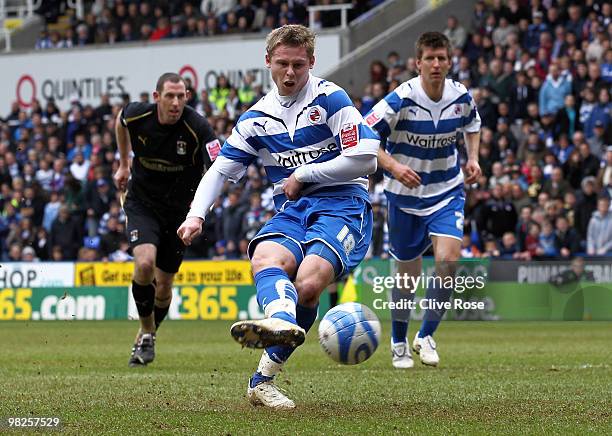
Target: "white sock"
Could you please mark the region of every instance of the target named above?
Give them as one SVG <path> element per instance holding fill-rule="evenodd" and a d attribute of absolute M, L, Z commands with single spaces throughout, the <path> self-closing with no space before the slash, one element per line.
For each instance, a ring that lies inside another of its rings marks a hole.
<path fill-rule="evenodd" d="M 278 363 L 274 361 L 270 358 L 265 350 L 264 350 L 257 369 L 258 372 L 267 377 L 273 377 L 279 373 L 282 369 L 283 365 L 282 363 Z"/>

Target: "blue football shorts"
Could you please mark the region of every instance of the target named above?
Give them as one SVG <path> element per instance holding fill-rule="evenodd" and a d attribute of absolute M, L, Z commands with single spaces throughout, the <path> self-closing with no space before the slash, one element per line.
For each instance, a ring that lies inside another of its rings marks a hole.
<path fill-rule="evenodd" d="M 328 260 L 334 267 L 337 279 L 344 278 L 362 261 L 366 254 L 372 237 L 373 216 L 370 203 L 359 197 L 304 197 L 294 201 L 288 201 L 276 215 L 266 223 L 249 245 L 248 253 L 251 258 L 257 244 L 264 240 L 273 240 L 285 246 L 293 253 L 298 266 L 306 255 L 315 254 Z"/>
<path fill-rule="evenodd" d="M 463 196 L 457 195 L 447 205 L 427 216 L 420 216 L 408 213 L 393 205 L 389 204 L 388 210 L 389 254 L 398 261 L 411 261 L 421 256 L 432 245 L 431 236 L 443 236 L 462 240 L 463 234 L 464 208 L 465 200 Z"/>

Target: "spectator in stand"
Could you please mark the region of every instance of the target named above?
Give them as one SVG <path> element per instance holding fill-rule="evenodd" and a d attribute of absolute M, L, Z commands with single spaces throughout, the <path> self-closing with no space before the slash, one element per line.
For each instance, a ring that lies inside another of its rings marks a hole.
<path fill-rule="evenodd" d="M 99 254 L 104 258 L 108 258 L 111 254 L 120 249 L 121 242 L 126 238 L 125 233 L 125 226 L 119 222 L 118 218 L 114 216 L 111 216 L 106 223 L 106 233 L 100 237 Z"/>
<path fill-rule="evenodd" d="M 502 185 L 502 186 L 510 181 L 510 177 L 504 173 L 504 169 L 501 162 L 495 162 L 492 166 L 492 174 L 489 180 L 489 189 L 491 189 L 498 185 Z"/>
<path fill-rule="evenodd" d="M 610 198 L 606 195 L 602 195 L 597 202 L 597 209 L 593 214 L 588 224 L 587 245 L 587 254 L 592 256 L 596 255 L 600 256 L 612 254 L 612 214 L 610 211 Z"/>
<path fill-rule="evenodd" d="M 579 145 L 578 149 L 580 156 L 581 173 L 583 177 L 588 176 L 597 176 L 600 166 L 600 157 L 592 154 L 589 144 L 584 142 Z"/>
<path fill-rule="evenodd" d="M 595 135 L 595 128 L 597 124 L 605 130 L 609 126 L 612 119 L 611 114 L 612 106 L 610 102 L 610 95 L 608 89 L 602 88 L 599 92 L 597 104 L 593 108 L 584 126 L 585 134 L 586 138 L 588 139 Z"/>
<path fill-rule="evenodd" d="M 580 244 L 580 238 L 577 231 L 573 228 L 571 228 L 567 217 L 562 215 L 556 218 L 556 227 L 555 231 L 556 235 L 556 247 L 560 257 L 567 258 L 573 257 L 577 253 L 581 251 Z"/>
<path fill-rule="evenodd" d="M 547 193 L 552 198 L 563 198 L 567 192 L 568 192 L 572 189 L 569 183 L 564 178 L 562 167 L 558 167 L 553 168 L 550 179 L 546 181 L 543 188 L 543 192 Z"/>
<path fill-rule="evenodd" d="M 506 259 L 510 259 L 514 258 L 518 251 L 516 236 L 513 232 L 508 231 L 504 233 L 501 242 L 499 250 L 499 257 Z"/>
<path fill-rule="evenodd" d="M 517 215 L 512 202 L 504 198 L 502 186 L 498 184 L 492 188 L 492 193 L 491 197 L 485 204 L 480 221 L 478 224 L 478 228 L 496 238 L 501 238 L 506 231 L 514 231 L 517 221 Z"/>
<path fill-rule="evenodd" d="M 243 222 L 248 206 L 240 203 L 240 187 L 236 186 L 232 186 L 228 194 L 227 203 L 224 207 L 222 215 L 223 231 L 223 238 L 226 243 L 226 255 L 230 258 L 236 258 L 240 257 L 239 246 L 240 248 L 240 242 L 244 237 Z"/>
<path fill-rule="evenodd" d="M 573 94 L 569 94 L 565 96 L 563 107 L 557 111 L 555 122 L 557 128 L 555 132 L 557 135 L 562 134 L 572 137 L 576 131 L 581 130 L 582 127 L 579 120 L 579 115 L 576 109 L 576 100 Z"/>
<path fill-rule="evenodd" d="M 467 35 L 466 31 L 459 23 L 457 18 L 453 14 L 447 18 L 447 25 L 443 32 L 445 36 L 449 39 L 453 47 L 463 49 L 467 39 Z"/>
<path fill-rule="evenodd" d="M 561 75 L 558 66 L 555 64 L 551 64 L 546 79 L 539 92 L 539 103 L 540 115 L 549 114 L 555 115 L 560 109 L 564 107 L 564 100 L 567 95 L 571 94 L 572 89 L 571 78 Z"/>
<path fill-rule="evenodd" d="M 581 192 L 577 200 L 574 210 L 574 225 L 582 240 L 587 239 L 587 234 L 589 222 L 593 213 L 597 208 L 597 200 L 596 181 L 595 177 L 589 176 L 583 179 L 581 183 Z"/>
<path fill-rule="evenodd" d="M 215 115 L 219 115 L 226 106 L 231 87 L 227 78 L 224 74 L 218 75 L 216 86 L 210 91 L 209 95 L 209 99 L 212 104 L 216 110 Z"/>
<path fill-rule="evenodd" d="M 77 256 L 77 252 L 79 248 L 81 239 L 81 232 L 78 224 L 76 220 L 70 216 L 70 210 L 68 206 L 65 205 L 60 207 L 58 216 L 52 224 L 49 236 L 49 246 L 54 247 L 59 247 L 61 254 L 62 260 L 75 260 Z"/>
<path fill-rule="evenodd" d="M 606 150 L 605 159 L 600 170 L 598 177 L 598 184 L 601 188 L 609 190 L 612 185 L 612 145 L 608 145 Z"/>
<path fill-rule="evenodd" d="M 545 220 L 541 227 L 541 231 L 538 237 L 538 248 L 536 249 L 536 253 L 540 258 L 545 259 L 549 259 L 558 256 L 557 244 L 558 244 L 554 230 L 553 226 L 549 220 Z"/>

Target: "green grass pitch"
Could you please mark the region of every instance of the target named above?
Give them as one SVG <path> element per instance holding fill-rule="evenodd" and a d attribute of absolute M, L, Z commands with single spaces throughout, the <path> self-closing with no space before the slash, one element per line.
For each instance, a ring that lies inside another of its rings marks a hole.
<path fill-rule="evenodd" d="M 249 406 L 245 397 L 247 379 L 259 360 L 260 352 L 240 348 L 228 335 L 228 322 L 165 322 L 158 336 L 156 361 L 148 368 L 130 369 L 126 363 L 137 323 L 128 321 L 0 323 L 0 418 L 15 416 L 60 416 L 65 434 L 146 434 L 154 433 L 213 434 L 495 434 L 612 434 L 612 323 L 582 322 L 507 323 L 445 322 L 436 335 L 441 356 L 441 366 L 436 369 L 421 366 L 402 372 L 391 368 L 388 344 L 389 325 L 385 326 L 380 348 L 368 362 L 348 368 L 330 361 L 319 348 L 315 326 L 277 381 L 299 405 L 295 411 L 278 413 Z M 412 335 L 417 323 L 413 322 L 410 330 Z"/>

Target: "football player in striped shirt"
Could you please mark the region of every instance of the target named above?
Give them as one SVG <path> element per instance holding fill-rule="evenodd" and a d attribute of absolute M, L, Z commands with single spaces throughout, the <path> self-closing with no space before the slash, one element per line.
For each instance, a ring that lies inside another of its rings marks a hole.
<path fill-rule="evenodd" d="M 265 225 L 251 242 L 248 249 L 257 290 L 257 299 L 266 319 L 236 322 L 231 329 L 231 335 L 244 346 L 265 349 L 257 370 L 250 379 L 247 394 L 251 403 L 277 409 L 295 408 L 295 404 L 274 385 L 273 380 L 295 348 L 303 343 L 306 333 L 315 321 L 320 293 L 330 284 L 344 277 L 361 262 L 367 252 L 372 232 L 372 214 L 367 188 L 367 175 L 375 171 L 379 144 L 376 133 L 367 127 L 345 91 L 337 85 L 309 74 L 314 62 L 314 34 L 304 26 L 286 25 L 268 34 L 265 60 L 276 86 L 241 117 L 223 147 L 220 154 L 201 182 L 188 216 L 177 232 L 186 245 L 200 232 L 205 215 L 227 179 L 236 181 L 243 176 L 248 166 L 259 158 L 265 167 L 269 179 L 274 185 L 274 200 L 278 213 Z"/>
<path fill-rule="evenodd" d="M 422 276 L 422 255 L 432 244 L 436 263 L 436 277 L 441 278 L 454 277 L 455 263 L 459 259 L 463 232 L 464 207 L 465 197 L 463 185 L 475 183 L 481 172 L 478 162 L 478 150 L 480 138 L 480 118 L 473 99 L 462 84 L 446 78 L 451 66 L 451 45 L 447 37 L 438 32 L 426 32 L 416 42 L 416 54 L 419 76 L 405 82 L 379 102 L 365 117 L 367 124 L 377 131 L 382 138 L 386 138 L 386 146 L 379 150 L 378 162 L 385 172 L 385 191 L 388 201 L 388 219 L 390 246 L 390 255 L 396 259 L 400 276 Z M 443 309 L 426 309 L 421 327 L 413 342 L 413 350 L 418 353 L 423 364 L 437 366 L 439 360 L 433 335 L 444 313 Z M 413 363 L 407 339 L 409 309 L 392 310 L 392 363 L 395 368 L 411 368 Z M 425 298 L 439 302 L 448 300 L 452 292 L 450 287 L 440 286 L 440 281 L 431 279 Z M 462 173 L 457 146 L 457 133 L 463 133 L 466 143 L 468 160 Z M 414 298 L 414 289 L 401 289 L 397 285 L 392 291 L 392 301 Z"/>

